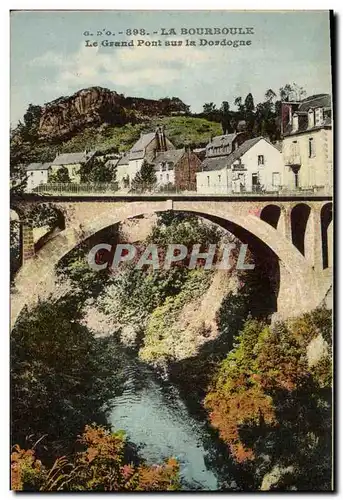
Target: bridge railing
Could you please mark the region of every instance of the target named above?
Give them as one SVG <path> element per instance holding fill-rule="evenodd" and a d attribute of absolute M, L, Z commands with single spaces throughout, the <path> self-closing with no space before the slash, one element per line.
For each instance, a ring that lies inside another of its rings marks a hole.
<path fill-rule="evenodd" d="M 102 194 L 100 193 L 109 194 L 114 193 L 118 191 L 118 183 L 55 183 L 53 184 L 41 184 L 32 189 L 30 192 L 45 194 L 71 194 L 80 195 L 89 193 L 96 194 Z"/>
<path fill-rule="evenodd" d="M 147 186 L 141 186 L 135 189 L 119 189 L 117 183 L 94 183 L 90 184 L 64 183 L 58 183 L 54 184 L 41 184 L 28 192 L 50 195 L 105 195 L 131 196 L 144 195 L 155 196 L 164 195 L 193 196 L 230 196 L 234 197 L 279 196 L 297 196 L 302 197 L 307 195 L 318 196 L 332 195 L 332 191 L 327 187 L 321 186 L 312 188 L 292 190 L 282 187 L 276 190 L 270 191 L 261 190 L 233 192 L 228 188 L 221 186 L 223 185 L 201 186 L 198 191 L 192 190 L 181 190 L 173 186 L 161 186 L 157 187 Z"/>

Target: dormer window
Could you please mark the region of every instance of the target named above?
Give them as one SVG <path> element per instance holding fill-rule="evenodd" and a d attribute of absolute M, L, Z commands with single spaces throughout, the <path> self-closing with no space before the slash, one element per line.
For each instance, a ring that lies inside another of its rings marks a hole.
<path fill-rule="evenodd" d="M 314 112 L 311 108 L 308 113 L 308 128 L 313 128 L 314 126 Z"/>
<path fill-rule="evenodd" d="M 317 108 L 315 111 L 315 124 L 316 126 L 324 124 L 323 123 L 323 108 Z"/>
<path fill-rule="evenodd" d="M 296 113 L 293 115 L 292 122 L 292 132 L 297 132 L 299 128 L 299 124 L 298 115 Z"/>

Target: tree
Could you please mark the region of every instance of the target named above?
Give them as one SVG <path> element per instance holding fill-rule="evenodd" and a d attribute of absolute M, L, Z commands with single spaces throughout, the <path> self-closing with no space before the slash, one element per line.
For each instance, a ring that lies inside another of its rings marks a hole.
<path fill-rule="evenodd" d="M 251 133 L 252 133 L 254 126 L 255 119 L 254 112 L 255 108 L 253 96 L 250 92 L 246 97 L 245 99 L 244 108 L 244 116 L 247 126 L 247 130 Z"/>
<path fill-rule="evenodd" d="M 106 165 L 107 160 L 105 159 L 94 158 L 88 162 L 80 168 L 81 181 L 87 183 L 111 183 L 114 179 L 114 174 L 113 167 L 110 166 L 110 164 Z"/>
<path fill-rule="evenodd" d="M 147 465 L 141 460 L 137 460 L 139 464 L 128 463 L 125 454 L 127 447 L 125 435 L 122 431 L 111 432 L 100 426 L 92 425 L 87 425 L 77 442 L 75 448 L 80 450 L 73 453 L 68 459 L 64 456 L 57 459 L 51 468 L 46 467 L 37 457 L 33 450 L 25 450 L 15 445 L 11 458 L 11 486 L 14 491 L 67 491 L 71 492 L 90 491 L 122 492 L 137 491 L 175 491 L 180 489 L 178 462 L 174 458 L 170 458 L 161 465 Z"/>
<path fill-rule="evenodd" d="M 229 115 L 230 107 L 228 101 L 223 101 L 221 106 L 220 110 L 222 117 L 221 121 L 222 125 L 223 132 L 224 134 L 228 133 L 231 127 L 230 124 L 230 113 Z"/>
<path fill-rule="evenodd" d="M 131 188 L 135 191 L 142 191 L 152 189 L 155 184 L 156 184 L 157 180 L 155 172 L 154 165 L 150 164 L 145 160 L 144 160 L 140 170 L 135 176 L 132 182 Z"/>
<path fill-rule="evenodd" d="M 304 99 L 306 95 L 306 92 L 303 87 L 300 86 L 294 82 L 291 84 L 289 83 L 279 89 L 279 92 L 281 101 L 294 101 L 292 100 L 298 101 Z"/>
<path fill-rule="evenodd" d="M 203 113 L 205 114 L 209 114 L 213 113 L 217 111 L 216 105 L 212 102 L 208 103 L 205 103 L 203 106 Z"/>
<path fill-rule="evenodd" d="M 234 101 L 234 105 L 237 106 L 239 113 L 243 113 L 244 111 L 244 105 L 242 103 L 242 97 L 236 97 Z"/>
<path fill-rule="evenodd" d="M 268 89 L 265 93 L 265 97 L 266 101 L 271 102 L 276 98 L 276 94 L 272 89 Z"/>
<path fill-rule="evenodd" d="M 28 131 L 32 131 L 34 129 L 38 129 L 39 123 L 41 116 L 42 112 L 42 108 L 41 107 L 37 105 L 29 104 L 29 105 L 25 114 L 24 115 L 24 124 Z"/>
<path fill-rule="evenodd" d="M 235 341 L 234 348 L 222 363 L 205 400 L 205 406 L 210 413 L 211 422 L 218 430 L 222 439 L 227 443 L 236 461 L 242 463 L 251 464 L 252 476 L 258 483 L 253 485 L 255 489 L 265 473 L 277 467 L 284 468 L 291 466 L 294 471 L 293 477 L 288 478 L 288 486 L 294 486 L 298 489 L 330 489 L 331 473 L 331 383 L 332 373 L 331 360 L 332 356 L 331 339 L 332 323 L 331 312 L 323 307 L 285 323 L 281 322 L 269 327 L 264 321 L 248 320 Z M 310 360 L 308 346 L 311 341 L 321 342 L 321 357 L 314 362 Z"/>
<path fill-rule="evenodd" d="M 66 167 L 62 166 L 57 171 L 50 174 L 49 177 L 49 182 L 54 184 L 57 183 L 71 183 L 68 170 Z"/>
<path fill-rule="evenodd" d="M 250 93 L 246 96 L 245 101 L 245 109 L 247 113 L 252 113 L 255 109 L 254 101 L 253 97 L 251 93 Z"/>
<path fill-rule="evenodd" d="M 36 448 L 42 456 L 55 457 L 62 451 L 67 452 L 73 441 L 88 422 L 106 423 L 106 413 L 110 406 L 109 402 L 118 389 L 118 380 L 113 370 L 112 360 L 115 353 L 109 339 L 99 342 L 81 322 L 83 317 L 77 292 L 73 289 L 73 293 L 53 302 L 48 300 L 41 303 L 28 314 L 24 310 L 11 333 L 11 388 L 13 396 L 11 425 L 13 443 L 25 448 L 40 440 Z"/>

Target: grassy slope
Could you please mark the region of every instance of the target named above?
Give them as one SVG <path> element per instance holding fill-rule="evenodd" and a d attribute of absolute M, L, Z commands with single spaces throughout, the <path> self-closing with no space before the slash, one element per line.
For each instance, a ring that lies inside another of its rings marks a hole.
<path fill-rule="evenodd" d="M 75 152 L 87 149 L 95 149 L 102 152 L 109 152 L 113 148 L 117 148 L 121 152 L 128 150 L 136 141 L 140 137 L 140 133 L 152 131 L 159 125 L 164 124 L 166 128 L 166 134 L 176 147 L 182 147 L 189 144 L 194 147 L 204 145 L 209 141 L 210 136 L 218 135 L 222 133 L 220 123 L 215 123 L 201 118 L 174 116 L 176 117 L 153 118 L 148 122 L 134 125 L 130 124 L 120 127 L 101 127 L 97 129 L 89 128 L 77 134 L 73 138 L 58 145 L 47 145 L 43 143 L 39 145 L 35 146 L 36 153 L 36 161 L 42 160 L 47 161 L 52 160 L 57 152 Z"/>

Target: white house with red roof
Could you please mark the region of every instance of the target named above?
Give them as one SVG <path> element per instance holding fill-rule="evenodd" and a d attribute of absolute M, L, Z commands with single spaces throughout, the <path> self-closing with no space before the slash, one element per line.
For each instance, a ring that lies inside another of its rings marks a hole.
<path fill-rule="evenodd" d="M 272 192 L 280 190 L 283 184 L 283 175 L 284 167 L 280 150 L 263 137 L 259 137 L 246 140 L 238 145 L 230 133 L 228 140 L 223 140 L 225 151 L 217 150 L 219 154 L 207 154 L 201 165 L 200 170 L 196 175 L 197 179 L 197 192 L 207 194 L 220 194 L 246 192 L 256 192 L 263 191 Z M 216 143 L 213 139 L 211 143 Z"/>

